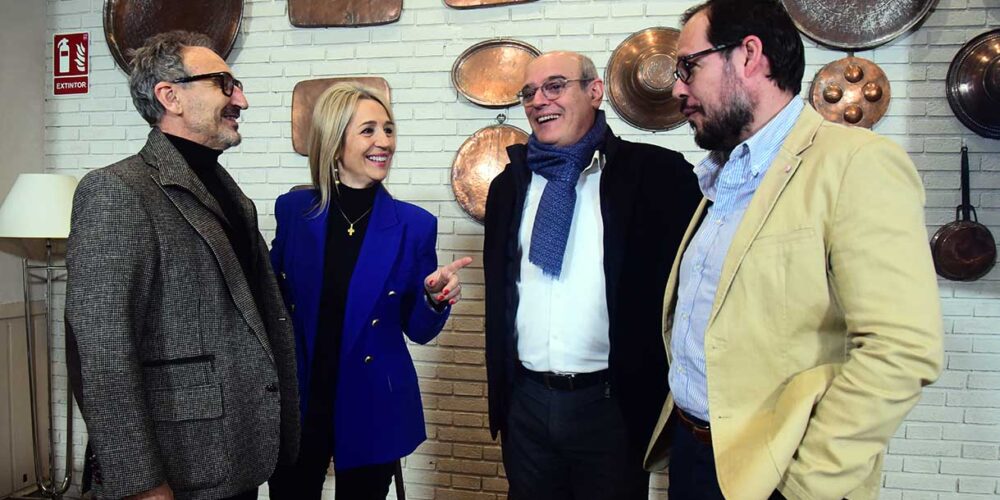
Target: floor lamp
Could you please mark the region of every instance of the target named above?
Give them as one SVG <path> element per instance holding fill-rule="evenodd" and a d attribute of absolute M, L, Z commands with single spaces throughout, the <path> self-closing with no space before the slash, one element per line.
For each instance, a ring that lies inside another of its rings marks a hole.
<path fill-rule="evenodd" d="M 47 332 L 51 332 L 54 272 L 65 272 L 65 265 L 53 264 L 65 255 L 65 243 L 69 233 L 72 198 L 77 182 L 73 176 L 53 174 L 20 174 L 0 208 L 0 251 L 21 257 L 27 342 L 32 434 L 32 446 L 36 484 L 43 498 L 60 498 L 69 488 L 72 477 L 72 443 L 73 395 L 67 387 L 67 426 L 66 473 L 60 481 L 55 478 L 55 452 L 53 399 L 52 368 L 48 369 L 49 421 L 49 479 L 43 479 L 38 436 L 39 432 L 37 390 L 38 383 L 35 364 L 36 336 L 32 319 L 31 294 L 32 272 L 44 272 L 45 286 L 45 322 Z M 51 363 L 53 343 L 49 341 L 46 363 Z"/>

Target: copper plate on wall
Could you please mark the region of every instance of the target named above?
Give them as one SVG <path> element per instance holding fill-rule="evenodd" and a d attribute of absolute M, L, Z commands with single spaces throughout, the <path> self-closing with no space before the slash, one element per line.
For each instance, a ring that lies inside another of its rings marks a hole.
<path fill-rule="evenodd" d="M 1000 139 L 1000 28 L 979 35 L 962 47 L 951 63 L 947 77 L 947 95 L 949 103 L 957 118 L 969 129 L 981 136 L 994 139 Z"/>
<path fill-rule="evenodd" d="M 929 13 L 938 0 L 835 0 L 781 0 L 786 9 L 801 32 L 818 43 L 835 48 L 847 50 L 857 50 L 874 47 L 887 43 L 917 26 Z"/>
<path fill-rule="evenodd" d="M 498 6 L 533 2 L 538 0 L 445 0 L 445 4 L 450 7 L 461 9 Z"/>
<path fill-rule="evenodd" d="M 292 97 L 292 115 L 291 119 L 292 135 L 292 142 L 294 151 L 302 155 L 308 155 L 308 139 L 311 128 L 313 111 L 317 99 L 326 89 L 335 84 L 345 82 L 357 83 L 373 89 L 384 95 L 391 106 L 391 95 L 389 86 L 385 79 L 378 77 L 337 77 L 299 81 L 294 87 Z"/>
<path fill-rule="evenodd" d="M 531 60 L 540 55 L 540 51 L 531 45 L 518 40 L 501 38 L 480 42 L 466 49 L 456 60 L 452 67 L 451 76 L 454 87 L 470 101 L 481 106 L 492 108 L 509 107 L 518 104 L 517 92 L 522 88 L 524 69 Z"/>
<path fill-rule="evenodd" d="M 104 32 L 109 49 L 119 67 L 128 73 L 131 60 L 130 50 L 140 47 L 149 36 L 173 30 L 184 30 L 207 34 L 213 41 L 213 49 L 225 59 L 232 49 L 239 31 L 243 13 L 243 0 L 106 0 L 104 6 Z"/>
<path fill-rule="evenodd" d="M 288 0 L 288 7 L 289 19 L 292 25 L 298 27 L 350 27 L 388 24 L 399 20 L 402 9 L 402 0 Z"/>
<path fill-rule="evenodd" d="M 810 92 L 810 101 L 813 107 L 828 120 L 849 125 L 870 128 L 886 113 L 891 97 L 890 83 L 882 70 L 873 62 L 863 58 L 847 57 L 829 63 L 818 72 L 813 80 Z"/>
<path fill-rule="evenodd" d="M 529 135 L 519 128 L 502 124 L 482 128 L 463 143 L 459 149 L 452 167 L 452 186 L 456 199 L 465 212 L 480 223 L 484 220 L 486 200 L 490 184 L 509 162 L 506 149 L 510 145 L 527 143 Z"/>
<path fill-rule="evenodd" d="M 675 81 L 676 53 L 679 30 L 673 28 L 653 27 L 634 33 L 621 43 L 612 54 L 606 70 L 605 81 L 610 103 L 622 119 L 636 128 L 652 131 L 670 130 L 685 123 L 685 118 L 680 109 L 680 101 L 672 96 L 672 88 Z"/>

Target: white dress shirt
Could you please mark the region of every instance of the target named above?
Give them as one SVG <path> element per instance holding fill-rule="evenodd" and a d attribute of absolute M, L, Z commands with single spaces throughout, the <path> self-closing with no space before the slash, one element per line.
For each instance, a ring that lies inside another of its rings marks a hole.
<path fill-rule="evenodd" d="M 603 224 L 599 188 L 604 159 L 596 151 L 592 164 L 581 173 L 576 188 L 577 197 L 560 277 L 545 275 L 541 268 L 529 261 L 528 250 L 540 199 L 548 181 L 540 175 L 533 174 L 527 193 L 519 236 L 520 273 L 517 285 L 519 299 L 515 322 L 518 354 L 522 364 L 531 371 L 565 373 L 587 373 L 607 369 L 610 349 L 608 316 L 604 270 Z"/>

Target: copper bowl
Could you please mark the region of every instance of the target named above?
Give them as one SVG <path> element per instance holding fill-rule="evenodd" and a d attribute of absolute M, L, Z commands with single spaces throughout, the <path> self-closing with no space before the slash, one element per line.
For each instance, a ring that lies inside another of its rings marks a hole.
<path fill-rule="evenodd" d="M 679 31 L 673 28 L 653 27 L 634 33 L 618 45 L 612 54 L 605 72 L 605 83 L 611 105 L 622 119 L 636 128 L 651 131 L 661 131 L 673 129 L 685 123 L 685 118 L 680 110 L 680 101 L 672 96 L 672 88 L 675 82 L 676 53 Z"/>
<path fill-rule="evenodd" d="M 835 0 L 781 0 L 800 32 L 822 45 L 843 50 L 858 50 L 872 48 L 889 42 L 914 28 L 924 20 L 936 4 L 938 0 Z"/>
<path fill-rule="evenodd" d="M 861 127 L 870 128 L 881 119 L 887 111 L 891 96 L 891 87 L 886 75 L 874 62 L 862 58 L 848 57 L 831 62 L 818 71 L 813 81 L 810 92 L 810 103 L 825 118 L 830 121 Z"/>
<path fill-rule="evenodd" d="M 979 35 L 962 47 L 952 62 L 946 79 L 947 85 L 946 90 L 948 101 L 957 118 L 967 127 L 980 136 L 1000 140 L 1000 28 Z"/>
<path fill-rule="evenodd" d="M 168 2 L 153 0 L 105 0 L 103 18 L 105 37 L 110 51 L 116 62 L 126 73 L 130 73 L 131 50 L 142 46 L 148 37 L 173 30 L 183 30 L 205 34 L 212 39 L 215 52 L 225 59 L 233 48 L 243 16 L 243 0 L 176 0 Z"/>

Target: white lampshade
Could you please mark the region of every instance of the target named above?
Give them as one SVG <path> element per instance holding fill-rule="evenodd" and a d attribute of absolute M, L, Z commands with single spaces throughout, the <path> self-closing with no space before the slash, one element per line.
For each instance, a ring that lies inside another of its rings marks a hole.
<path fill-rule="evenodd" d="M 42 174 L 26 173 L 19 175 L 0 208 L 0 251 L 37 260 L 45 260 L 45 240 L 65 240 L 69 234 L 73 195 L 78 181 L 74 176 L 55 174 Z M 53 241 L 55 253 L 61 254 L 64 248 L 64 241 Z"/>

